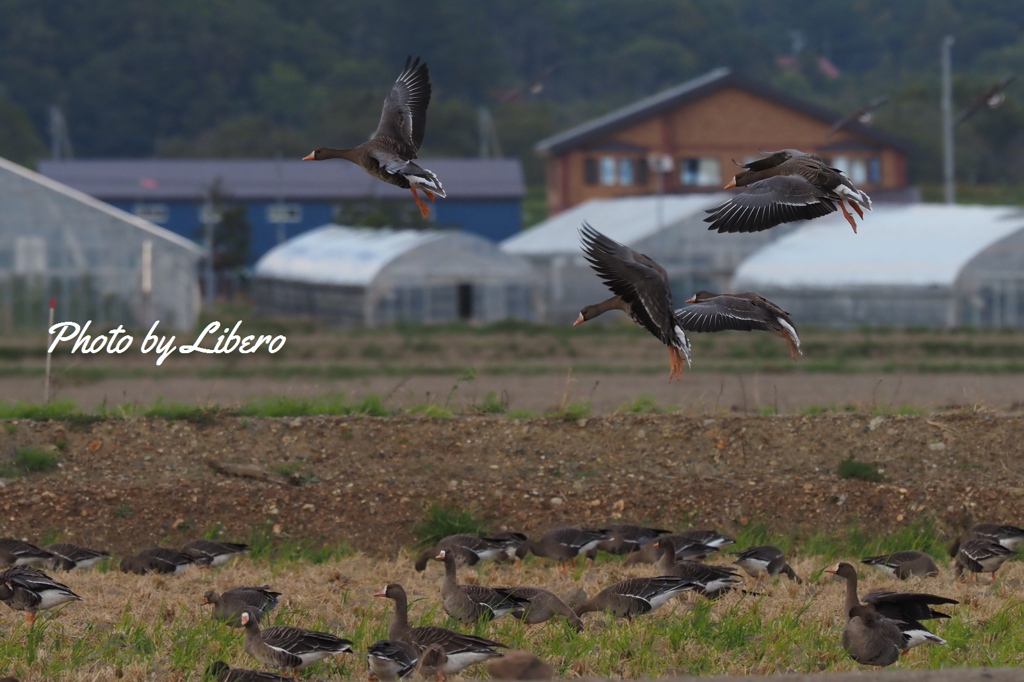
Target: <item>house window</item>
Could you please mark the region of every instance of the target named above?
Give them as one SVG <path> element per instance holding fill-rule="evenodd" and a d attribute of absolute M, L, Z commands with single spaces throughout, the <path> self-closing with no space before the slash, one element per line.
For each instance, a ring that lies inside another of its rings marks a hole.
<path fill-rule="evenodd" d="M 713 157 L 704 157 L 700 158 L 686 158 L 680 160 L 680 181 L 683 185 L 700 186 L 704 187 L 720 185 L 721 179 L 721 171 L 719 159 Z"/>
<path fill-rule="evenodd" d="M 863 184 L 867 182 L 868 175 L 867 170 L 867 164 L 865 160 L 861 158 L 856 158 L 851 161 L 849 177 L 854 184 Z"/>
<path fill-rule="evenodd" d="M 167 204 L 157 203 L 139 203 L 134 205 L 132 210 L 133 214 L 145 220 L 155 223 L 164 223 L 168 222 L 169 212 Z"/>
<path fill-rule="evenodd" d="M 641 157 L 635 160 L 636 168 L 636 184 L 642 186 L 648 184 L 649 170 L 646 158 Z"/>
<path fill-rule="evenodd" d="M 584 181 L 589 185 L 595 185 L 598 181 L 597 159 L 590 157 L 584 159 Z"/>
<path fill-rule="evenodd" d="M 868 167 L 867 172 L 868 178 L 868 182 L 876 184 L 881 183 L 881 164 L 880 159 L 876 157 L 873 157 L 868 160 Z"/>
<path fill-rule="evenodd" d="M 600 184 L 608 186 L 616 184 L 617 168 L 617 162 L 614 157 L 606 156 L 600 158 Z"/>
<path fill-rule="evenodd" d="M 632 159 L 623 158 L 619 160 L 619 185 L 630 185 L 634 184 L 634 167 Z"/>
<path fill-rule="evenodd" d="M 269 223 L 278 224 L 293 224 L 301 222 L 302 218 L 302 206 L 299 204 L 279 203 L 271 204 L 266 207 L 266 218 Z"/>

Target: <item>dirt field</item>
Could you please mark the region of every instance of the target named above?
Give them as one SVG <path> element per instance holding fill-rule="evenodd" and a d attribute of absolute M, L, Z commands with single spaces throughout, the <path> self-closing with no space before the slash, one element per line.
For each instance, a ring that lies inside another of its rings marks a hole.
<path fill-rule="evenodd" d="M 695 524 L 731 529 L 763 520 L 782 533 L 858 524 L 882 531 L 928 516 L 953 529 L 975 520 L 1024 520 L 1024 482 L 1017 462 L 1024 417 L 977 412 L 919 416 L 826 415 L 806 416 L 625 416 L 567 421 L 502 417 L 222 419 L 208 425 L 140 418 L 104 421 L 79 430 L 60 423 L 7 422 L 0 436 L 0 453 L 9 458 L 17 446 L 64 447 L 58 471 L 5 481 L 0 491 L 1 533 L 38 540 L 45 536 L 88 542 L 121 553 L 158 542 L 182 543 L 219 523 L 226 537 L 246 538 L 254 527 L 265 525 L 281 536 L 344 543 L 370 554 L 389 556 L 414 541 L 412 527 L 432 502 L 448 503 L 472 511 L 492 526 L 535 532 L 560 523 L 596 524 L 621 517 L 676 529 Z M 282 485 L 214 474 L 204 459 L 282 469 L 305 481 L 302 485 Z M 879 465 L 885 478 L 881 484 L 837 477 L 837 464 L 848 457 Z"/>

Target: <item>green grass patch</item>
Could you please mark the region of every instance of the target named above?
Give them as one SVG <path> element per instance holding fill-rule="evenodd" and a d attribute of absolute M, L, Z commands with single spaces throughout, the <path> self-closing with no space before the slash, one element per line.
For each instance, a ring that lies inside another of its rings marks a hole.
<path fill-rule="evenodd" d="M 33 446 L 16 446 L 13 457 L 7 465 L 0 465 L 0 476 L 11 477 L 35 473 L 46 473 L 56 469 L 60 458 L 56 452 Z"/>
<path fill-rule="evenodd" d="M 664 411 L 658 404 L 657 399 L 653 396 L 649 394 L 641 394 L 632 401 L 625 403 L 617 408 L 616 413 L 637 414 L 657 414 Z"/>
<path fill-rule="evenodd" d="M 545 415 L 550 418 L 559 419 L 566 421 L 575 421 L 585 418 L 590 414 L 592 404 L 588 401 L 572 401 L 561 408 L 550 412 Z"/>
<path fill-rule="evenodd" d="M 858 461 L 851 455 L 840 462 L 837 468 L 837 473 L 840 478 L 847 479 L 855 479 L 870 482 L 880 482 L 885 480 L 876 464 Z"/>
<path fill-rule="evenodd" d="M 481 534 L 485 529 L 485 523 L 471 511 L 454 506 L 434 503 L 426 511 L 426 518 L 415 525 L 413 531 L 422 545 L 430 545 L 447 536 L 455 534 Z"/>

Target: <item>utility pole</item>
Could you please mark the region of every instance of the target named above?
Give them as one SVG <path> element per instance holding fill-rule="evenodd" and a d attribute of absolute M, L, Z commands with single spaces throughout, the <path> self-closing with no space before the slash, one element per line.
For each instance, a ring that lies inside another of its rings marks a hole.
<path fill-rule="evenodd" d="M 942 83 L 942 99 L 941 103 L 942 117 L 943 151 L 944 193 L 945 203 L 950 204 L 955 203 L 954 137 L 954 129 L 951 72 L 951 49 L 955 42 L 955 38 L 949 34 L 943 38 L 941 45 Z"/>

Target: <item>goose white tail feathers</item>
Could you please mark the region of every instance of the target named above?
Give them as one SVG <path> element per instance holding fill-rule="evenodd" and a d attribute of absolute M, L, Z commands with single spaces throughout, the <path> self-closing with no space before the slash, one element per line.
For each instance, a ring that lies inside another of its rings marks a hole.
<path fill-rule="evenodd" d="M 802 355 L 801 343 L 799 337 L 795 328 L 785 320 L 780 317 L 776 319 L 784 329 L 792 344 L 798 354 Z"/>
<path fill-rule="evenodd" d="M 840 184 L 835 188 L 835 192 L 844 198 L 859 205 L 868 210 L 872 210 L 872 203 L 870 198 L 866 192 Z"/>
<path fill-rule="evenodd" d="M 678 348 L 682 352 L 687 364 L 688 368 L 692 367 L 691 354 L 691 345 L 683 330 L 678 325 L 674 326 L 674 331 L 679 342 Z M 797 341 L 797 345 L 799 346 L 799 341 Z"/>
<path fill-rule="evenodd" d="M 418 188 L 423 189 L 441 198 L 446 198 L 446 194 L 438 177 L 430 170 L 419 167 L 416 169 L 423 172 L 420 174 L 403 173 L 411 185 Z"/>

